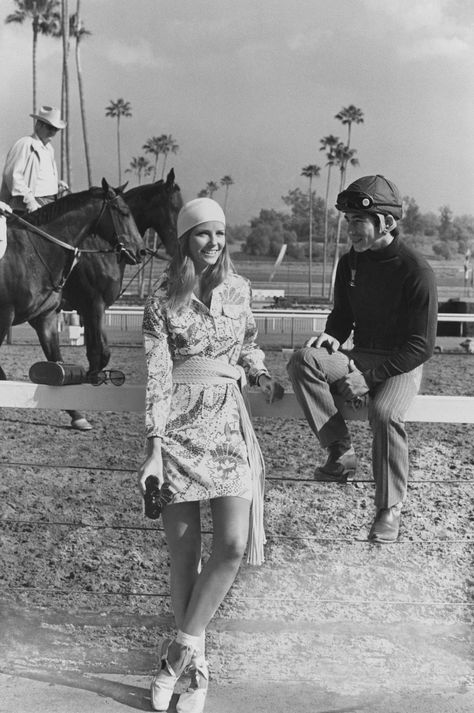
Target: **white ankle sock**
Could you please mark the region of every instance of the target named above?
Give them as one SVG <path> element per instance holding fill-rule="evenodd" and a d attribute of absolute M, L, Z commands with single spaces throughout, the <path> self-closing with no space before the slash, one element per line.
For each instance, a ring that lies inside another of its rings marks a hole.
<path fill-rule="evenodd" d="M 195 650 L 199 650 L 202 645 L 202 635 L 194 636 L 188 634 L 180 630 L 179 629 L 176 638 L 176 642 L 184 646 L 190 647 Z"/>

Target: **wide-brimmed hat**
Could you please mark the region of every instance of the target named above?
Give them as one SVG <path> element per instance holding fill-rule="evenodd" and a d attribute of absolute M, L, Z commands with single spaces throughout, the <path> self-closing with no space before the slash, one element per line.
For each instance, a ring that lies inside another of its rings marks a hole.
<path fill-rule="evenodd" d="M 30 114 L 30 116 L 45 123 L 50 125 L 59 130 L 66 128 L 66 122 L 61 119 L 60 109 L 49 106 L 42 106 L 37 114 Z"/>

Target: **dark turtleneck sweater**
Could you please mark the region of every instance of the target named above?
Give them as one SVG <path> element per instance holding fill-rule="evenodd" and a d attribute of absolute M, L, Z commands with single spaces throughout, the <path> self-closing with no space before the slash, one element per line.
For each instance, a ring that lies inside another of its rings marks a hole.
<path fill-rule="evenodd" d="M 431 357 L 435 345 L 438 303 L 435 276 L 430 266 L 422 256 L 395 237 L 387 247 L 374 251 L 369 249 L 359 254 L 352 249 L 342 256 L 338 264 L 334 292 L 334 307 L 328 318 L 325 331 L 343 344 L 354 329 L 354 350 L 388 353 L 387 357 L 378 367 L 363 372 L 370 389 L 388 378 L 412 370 Z"/>

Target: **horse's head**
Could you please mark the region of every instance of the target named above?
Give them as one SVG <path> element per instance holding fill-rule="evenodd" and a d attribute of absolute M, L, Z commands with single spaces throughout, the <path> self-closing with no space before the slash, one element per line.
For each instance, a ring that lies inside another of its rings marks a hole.
<path fill-rule="evenodd" d="M 97 191 L 101 191 L 102 205 L 98 216 L 93 226 L 92 232 L 98 234 L 113 246 L 117 252 L 119 259 L 123 259 L 129 264 L 138 264 L 145 253 L 145 246 L 130 209 L 122 196 L 111 187 L 103 177 L 102 182 L 102 189 L 90 189 L 91 193 L 97 195 Z"/>
<path fill-rule="evenodd" d="M 136 187 L 124 193 L 124 198 L 132 211 L 139 230 L 143 235 L 147 228 L 152 228 L 156 231 L 168 254 L 173 255 L 176 249 L 177 237 L 177 216 L 183 204 L 179 186 L 175 182 L 174 170 L 172 168 L 167 175 L 166 181 L 160 180 L 154 183 Z"/>

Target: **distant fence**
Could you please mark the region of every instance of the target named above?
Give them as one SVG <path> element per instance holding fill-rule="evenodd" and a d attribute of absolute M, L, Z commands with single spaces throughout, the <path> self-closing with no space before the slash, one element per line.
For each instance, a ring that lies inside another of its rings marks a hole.
<path fill-rule="evenodd" d="M 271 310 L 259 309 L 253 311 L 259 332 L 264 334 L 277 332 L 286 334 L 300 332 L 317 333 L 324 328 L 330 310 Z M 106 310 L 105 321 L 106 327 L 116 328 L 123 331 L 141 329 L 143 314 L 143 308 L 131 307 L 122 307 L 118 308 L 112 307 Z M 474 314 L 452 313 L 438 313 L 438 322 L 469 322 L 474 323 Z M 66 322 L 70 312 L 62 312 Z"/>
<path fill-rule="evenodd" d="M 264 348 L 285 347 L 293 348 L 301 344 L 309 335 L 323 332 L 330 309 L 308 310 L 254 309 L 253 312 L 259 333 L 259 342 Z M 112 307 L 105 312 L 105 328 L 110 331 L 109 337 L 116 342 L 124 341 L 130 343 L 141 341 L 141 332 L 143 316 L 143 307 Z M 452 326 L 448 333 L 458 337 L 463 337 L 463 329 L 467 323 L 474 324 L 474 313 L 438 313 L 438 323 L 444 323 L 445 328 Z M 60 329 L 69 328 L 79 322 L 76 312 L 61 312 L 59 316 Z M 72 340 L 66 329 L 64 335 L 70 344 L 82 342 Z M 13 330 L 10 330 L 9 343 L 13 343 Z M 439 329 L 437 334 L 442 335 L 443 331 Z M 20 325 L 16 328 L 22 334 Z M 27 325 L 28 331 L 33 331 Z M 474 336 L 474 327 L 471 332 Z"/>

